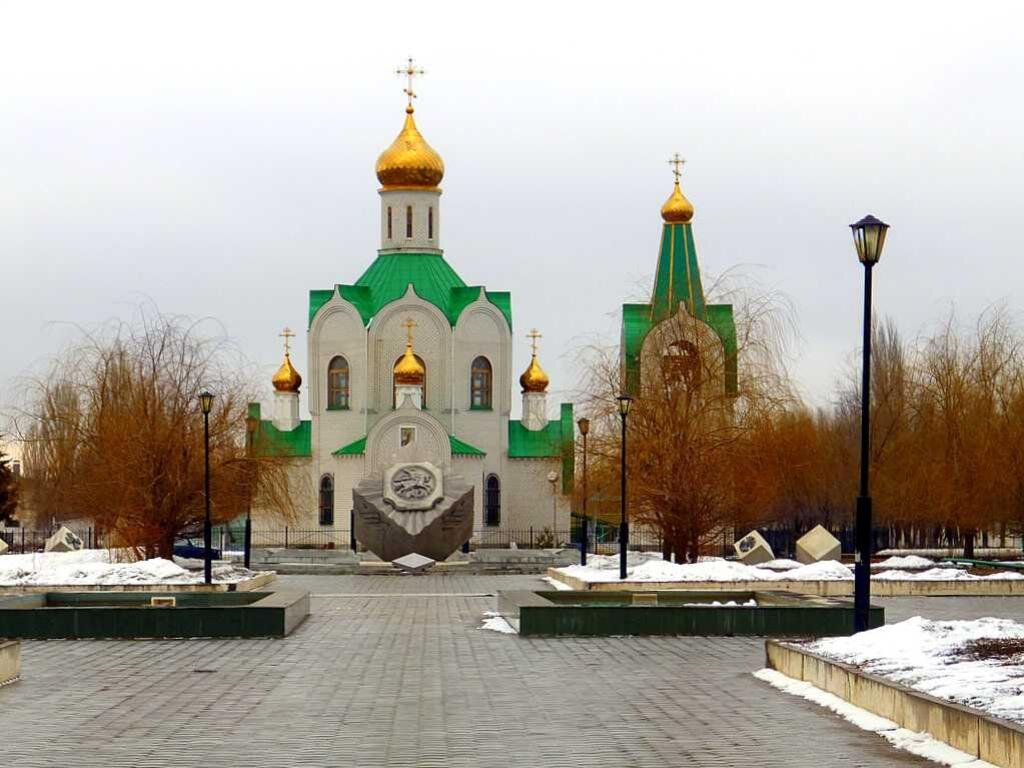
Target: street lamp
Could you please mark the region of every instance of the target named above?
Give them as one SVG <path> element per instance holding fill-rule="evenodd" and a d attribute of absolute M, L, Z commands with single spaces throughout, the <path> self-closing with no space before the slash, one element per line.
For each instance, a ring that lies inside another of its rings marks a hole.
<path fill-rule="evenodd" d="M 251 533 L 252 535 L 251 522 L 252 488 L 250 488 L 247 498 L 247 510 L 244 533 L 244 567 L 249 570 L 251 561 Z M 251 459 L 254 454 L 254 439 L 256 430 L 258 426 L 258 421 L 253 415 L 247 415 L 245 420 L 246 426 L 247 440 L 246 445 L 248 457 Z M 250 473 L 252 470 L 252 466 L 250 466 Z"/>
<path fill-rule="evenodd" d="M 619 539 L 620 559 L 619 578 L 623 581 L 626 577 L 628 542 L 628 526 L 626 510 L 627 484 L 627 438 L 626 423 L 632 400 L 628 394 L 622 393 L 617 398 L 621 423 L 621 513 L 619 529 Z"/>
<path fill-rule="evenodd" d="M 862 360 L 862 393 L 860 477 L 860 487 L 856 508 L 856 533 L 854 631 L 859 632 L 869 630 L 870 586 L 870 574 L 872 550 L 872 503 L 869 486 L 870 412 L 870 366 L 871 344 L 872 269 L 880 259 L 889 225 L 869 214 L 851 226 L 858 259 L 865 267 Z"/>
<path fill-rule="evenodd" d="M 552 536 L 552 547 L 557 547 L 557 538 L 556 533 L 557 527 L 556 486 L 559 476 L 557 471 L 552 470 L 547 475 L 547 481 L 551 484 L 552 492 L 552 509 L 553 513 Z"/>
<path fill-rule="evenodd" d="M 590 424 L 589 419 L 582 417 L 576 422 L 582 437 L 583 481 L 582 497 L 581 550 L 581 565 L 586 566 L 588 539 L 587 496 L 587 438 Z M 595 522 L 595 537 L 596 535 L 596 520 Z"/>
<path fill-rule="evenodd" d="M 200 406 L 204 419 L 204 469 L 205 475 L 204 484 L 205 494 L 204 547 L 204 580 L 207 585 L 212 583 L 212 535 L 210 493 L 209 433 L 209 415 L 212 409 L 214 395 L 205 389 L 199 396 Z"/>

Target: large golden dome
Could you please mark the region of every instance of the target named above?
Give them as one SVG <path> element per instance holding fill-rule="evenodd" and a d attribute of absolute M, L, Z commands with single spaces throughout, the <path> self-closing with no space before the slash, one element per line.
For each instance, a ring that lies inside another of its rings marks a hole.
<path fill-rule="evenodd" d="M 376 176 L 384 189 L 407 188 L 435 189 L 444 176 L 444 164 L 442 158 L 426 141 L 418 130 L 413 117 L 413 108 L 410 104 L 406 109 L 407 116 L 401 132 L 390 146 L 380 154 L 376 166 Z"/>
<path fill-rule="evenodd" d="M 413 348 L 411 342 L 406 345 L 405 353 L 395 366 L 393 371 L 395 384 L 402 385 L 420 386 L 424 383 L 425 369 L 423 365 L 413 352 Z"/>
<path fill-rule="evenodd" d="M 520 384 L 524 393 L 530 392 L 539 393 L 546 392 L 549 382 L 549 377 L 539 364 L 535 351 L 527 369 L 520 377 Z"/>
<path fill-rule="evenodd" d="M 272 378 L 272 382 L 274 389 L 280 392 L 289 392 L 298 393 L 302 382 L 302 378 L 292 364 L 288 353 L 286 353 L 284 361 Z"/>
<path fill-rule="evenodd" d="M 681 191 L 679 183 L 677 179 L 674 185 L 674 190 L 661 209 L 661 214 L 665 223 L 686 223 L 690 222 L 694 214 L 694 207 Z"/>

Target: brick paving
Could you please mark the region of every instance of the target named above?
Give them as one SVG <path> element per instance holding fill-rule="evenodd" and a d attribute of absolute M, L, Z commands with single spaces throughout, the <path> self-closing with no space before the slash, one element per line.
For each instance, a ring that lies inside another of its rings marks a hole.
<path fill-rule="evenodd" d="M 524 639 L 478 629 L 483 612 L 493 608 L 496 589 L 544 588 L 539 578 L 518 576 L 282 576 L 278 584 L 313 591 L 313 616 L 286 640 L 104 641 L 24 641 L 22 682 L 0 689 L 0 763 L 6 768 L 41 766 L 514 766 L 917 766 L 930 764 L 889 747 L 883 739 L 856 729 L 815 705 L 779 693 L 749 676 L 763 665 L 763 642 L 755 639 L 653 638 Z M 884 601 L 895 619 L 919 613 L 978 615 L 996 612 L 1024 619 L 1024 600 L 933 599 Z"/>

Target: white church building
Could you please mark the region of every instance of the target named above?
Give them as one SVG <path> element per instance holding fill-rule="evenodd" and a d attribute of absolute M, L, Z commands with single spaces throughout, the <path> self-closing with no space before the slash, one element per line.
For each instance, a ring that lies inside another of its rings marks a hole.
<path fill-rule="evenodd" d="M 380 202 L 380 246 L 376 258 L 356 281 L 309 292 L 306 395 L 308 420 L 299 412 L 302 378 L 291 363 L 286 340 L 285 360 L 273 378 L 273 401 L 268 415 L 257 402 L 249 405 L 254 447 L 262 454 L 289 458 L 296 501 L 301 499 L 299 527 L 332 526 L 349 530 L 353 486 L 363 479 L 382 476 L 400 447 L 414 442 L 426 459 L 459 475 L 474 488 L 474 538 L 486 537 L 487 531 L 568 530 L 574 475 L 574 425 L 572 405 L 547 403 L 548 378 L 537 361 L 537 333 L 514 334 L 510 293 L 467 284 L 446 261 L 441 246 L 441 191 L 444 163 L 416 128 L 410 76 L 417 73 L 409 63 L 409 98 L 403 129 L 376 162 Z M 512 348 L 516 338 L 533 342 L 531 364 L 518 378 L 519 392 L 513 392 Z M 254 526 L 272 525 L 272 510 L 254 510 Z M 513 397 L 522 396 L 522 419 L 511 420 Z"/>

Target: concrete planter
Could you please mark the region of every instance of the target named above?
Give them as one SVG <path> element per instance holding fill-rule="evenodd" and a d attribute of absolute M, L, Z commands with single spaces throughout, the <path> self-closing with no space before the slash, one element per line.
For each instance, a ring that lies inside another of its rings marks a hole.
<path fill-rule="evenodd" d="M 272 570 L 258 573 L 252 577 L 235 583 L 193 584 L 170 584 L 74 585 L 6 586 L 0 585 L 0 594 L 36 594 L 66 592 L 114 592 L 137 593 L 170 592 L 176 593 L 245 592 L 259 589 L 276 579 L 277 573 Z"/>
<path fill-rule="evenodd" d="M 679 589 L 709 591 L 734 591 L 738 592 L 766 590 L 830 597 L 847 597 L 853 595 L 853 580 L 791 581 L 692 582 L 620 581 L 589 583 L 565 574 L 554 568 L 549 568 L 547 575 L 564 583 L 574 590 L 613 591 L 625 589 L 632 591 L 646 590 L 661 591 Z M 871 581 L 871 598 L 906 596 L 933 597 L 952 596 L 1003 596 L 1024 595 L 1024 580 L 1018 579 L 976 581 Z"/>
<path fill-rule="evenodd" d="M 770 640 L 766 642 L 767 666 L 789 677 L 807 682 L 852 704 L 915 732 L 926 732 L 934 738 L 977 758 L 1005 768 L 1020 768 L 1024 763 L 1024 726 L 991 716 L 979 710 L 940 700 L 888 680 L 778 641 Z"/>
<path fill-rule="evenodd" d="M 15 682 L 19 678 L 21 665 L 20 654 L 20 643 L 17 641 L 10 641 L 0 640 L 0 686 Z"/>

